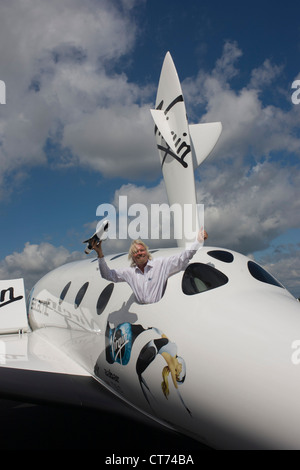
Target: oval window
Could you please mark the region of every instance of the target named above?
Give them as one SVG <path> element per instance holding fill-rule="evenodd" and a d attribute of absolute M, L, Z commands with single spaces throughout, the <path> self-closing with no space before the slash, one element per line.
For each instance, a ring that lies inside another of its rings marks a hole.
<path fill-rule="evenodd" d="M 59 304 L 61 304 L 65 298 L 66 295 L 70 287 L 71 283 L 71 281 L 69 281 L 63 289 L 60 295 L 59 300 Z"/>
<path fill-rule="evenodd" d="M 277 286 L 283 288 L 283 286 L 270 274 L 260 266 L 254 262 L 252 261 L 248 261 L 248 268 L 251 275 L 256 279 L 262 282 Z"/>
<path fill-rule="evenodd" d="M 108 284 L 101 293 L 99 297 L 97 302 L 96 309 L 98 315 L 102 314 L 110 298 L 114 288 L 114 284 L 112 283 Z"/>
<path fill-rule="evenodd" d="M 192 295 L 196 294 L 219 287 L 227 283 L 228 279 L 226 275 L 221 272 L 213 267 L 209 265 L 201 263 L 193 263 L 188 266 L 184 273 L 182 280 L 182 288 L 183 292 L 187 295 Z"/>
<path fill-rule="evenodd" d="M 84 296 L 86 292 L 89 285 L 89 282 L 86 282 L 80 289 L 77 294 L 75 299 L 74 304 L 75 308 L 78 308 L 81 303 Z"/>
<path fill-rule="evenodd" d="M 229 263 L 233 262 L 233 260 L 234 258 L 232 253 L 222 250 L 214 250 L 208 252 L 208 255 L 223 262 Z"/>

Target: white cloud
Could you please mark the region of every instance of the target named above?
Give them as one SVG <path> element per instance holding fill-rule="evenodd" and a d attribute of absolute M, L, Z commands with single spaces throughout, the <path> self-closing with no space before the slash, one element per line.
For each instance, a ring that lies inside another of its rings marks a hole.
<path fill-rule="evenodd" d="M 159 169 L 159 159 L 155 157 L 155 148 L 153 136 L 149 130 L 153 127 L 149 110 L 150 106 L 142 107 L 133 104 L 125 106 L 118 105 L 105 109 L 98 109 L 92 114 L 88 114 L 77 121 L 66 125 L 63 140 L 64 145 L 70 148 L 78 158 L 78 163 L 86 167 L 90 167 L 108 177 L 122 177 L 133 179 L 143 174 L 145 179 L 158 173 Z"/>
<path fill-rule="evenodd" d="M 125 168 L 129 158 L 139 153 L 147 159 L 150 147 L 145 130 L 150 124 L 145 116 L 150 112 L 134 104 L 146 99 L 151 90 L 128 83 L 125 73 L 114 73 L 114 66 L 132 50 L 138 33 L 136 25 L 130 15 L 133 7 L 140 4 L 142 0 L 88 0 L 84 2 L 77 0 L 29 0 L 25 2 L 12 0 L 1 5 L 0 34 L 1 79 L 5 81 L 7 88 L 7 104 L 1 108 L 0 129 L 0 162 L 2 171 L 0 181 L 2 194 L 10 189 L 6 179 L 10 176 L 10 183 L 15 176 L 33 166 L 47 164 L 45 146 L 48 138 L 61 146 L 68 146 L 74 153 L 74 158 L 70 157 L 66 164 L 84 164 L 110 175 L 115 164 L 109 149 L 114 130 L 125 129 L 121 135 L 125 157 L 123 161 L 118 161 L 120 167 Z M 51 162 L 53 166 L 65 164 L 57 152 L 57 159 Z M 119 145 L 112 146 L 118 156 L 122 148 L 119 138 Z M 91 122 L 95 133 L 91 143 Z M 128 124 L 124 129 L 124 119 L 128 114 Z M 97 163 L 95 149 L 98 146 Z M 101 151 L 102 143 L 104 148 L 103 155 Z"/>
<path fill-rule="evenodd" d="M 271 85 L 274 80 L 280 75 L 283 70 L 283 66 L 273 65 L 269 59 L 265 59 L 264 63 L 259 67 L 252 70 L 250 83 L 249 84 L 249 88 L 252 88 L 260 90 L 264 86 Z"/>
<path fill-rule="evenodd" d="M 264 267 L 266 269 L 276 277 L 296 298 L 300 298 L 300 244 L 296 245 L 288 244 L 290 245 L 277 247 L 271 255 L 264 256 L 260 262 Z"/>
<path fill-rule="evenodd" d="M 161 248 L 165 247 L 176 246 L 176 243 L 173 238 L 173 231 L 170 227 L 171 239 L 151 238 L 151 230 L 161 230 L 162 224 L 161 216 L 157 217 L 152 210 L 152 205 L 160 205 L 168 202 L 164 183 L 162 179 L 158 185 L 149 188 L 133 184 L 126 184 L 121 186 L 115 193 L 111 203 L 116 210 L 117 218 L 116 235 L 118 239 L 109 239 L 105 242 L 104 249 L 106 253 L 114 253 L 127 251 L 131 243 L 132 239 L 121 239 L 119 233 L 119 209 L 123 210 L 125 206 L 120 198 L 126 196 L 126 203 L 127 215 L 130 209 L 133 209 L 132 216 L 127 216 L 126 221 L 127 225 L 126 230 L 130 237 L 130 224 L 139 219 L 140 214 L 135 212 L 134 205 L 137 203 L 145 207 L 148 215 L 147 225 L 142 227 L 137 226 L 137 232 L 145 231 L 148 235 L 144 237 L 138 233 L 138 238 L 142 238 L 148 244 L 150 249 Z M 121 229 L 124 231 L 124 227 Z"/>
<path fill-rule="evenodd" d="M 40 245 L 27 242 L 24 247 L 23 251 L 19 253 L 15 252 L 5 257 L 5 259 L 0 262 L 0 278 L 5 279 L 24 278 L 25 286 L 28 292 L 39 279 L 50 271 L 62 265 L 84 257 L 83 253 L 73 252 L 71 253 L 63 247 L 56 247 L 48 243 L 43 242 Z"/>
<path fill-rule="evenodd" d="M 1 63 L 7 88 L 7 101 L 0 119 L 0 155 L 2 192 L 11 188 L 12 177 L 16 181 L 32 166 L 48 164 L 45 146 L 48 138 L 60 149 L 51 155 L 51 167 L 78 165 L 95 170 L 108 177 L 149 178 L 159 173 L 159 163 L 151 130 L 153 125 L 149 110 L 152 104 L 154 86 L 141 87 L 128 81 L 126 74 L 114 72 L 118 59 L 129 57 L 138 35 L 138 29 L 130 11 L 140 0 L 125 1 L 91 0 L 84 2 L 77 0 L 29 0 L 25 3 L 14 0 L 1 6 L 0 30 L 0 47 Z M 184 80 L 183 85 L 188 110 L 194 120 L 199 118 L 199 105 L 204 109 L 202 121 L 223 121 L 223 132 L 214 155 L 217 160 L 232 158 L 242 166 L 245 157 L 250 154 L 258 160 L 281 150 L 299 155 L 299 137 L 296 130 L 299 125 L 299 109 L 295 106 L 286 112 L 275 106 L 262 104 L 261 91 L 280 75 L 282 68 L 266 59 L 263 64 L 252 71 L 248 85 L 237 91 L 230 87 L 231 80 L 239 75 L 238 62 L 243 53 L 236 43 L 226 42 L 222 54 L 211 73 L 200 70 L 197 76 Z M 11 184 L 5 186 L 9 175 Z"/>
<path fill-rule="evenodd" d="M 277 163 L 266 161 L 251 168 L 236 168 L 232 166 L 222 166 L 222 170 L 216 165 L 206 165 L 201 174 L 201 180 L 198 184 L 198 201 L 205 204 L 205 222 L 211 233 L 211 244 L 230 247 L 245 254 L 265 248 L 271 240 L 291 227 L 298 227 L 300 223 L 299 198 L 300 176 L 298 172 L 292 173 L 289 167 L 283 168 Z"/>
<path fill-rule="evenodd" d="M 155 186 L 148 188 L 145 186 L 139 186 L 131 183 L 123 185 L 119 189 L 115 191 L 114 197 L 112 203 L 117 207 L 119 203 L 119 196 L 127 196 L 128 202 L 128 206 L 138 202 L 142 204 L 146 205 L 150 207 L 151 204 L 158 204 L 162 203 L 167 202 L 167 196 L 165 186 L 162 179 L 159 184 Z"/>
<path fill-rule="evenodd" d="M 202 122 L 222 121 L 223 131 L 217 149 L 214 155 L 216 159 L 230 158 L 243 164 L 244 158 L 250 155 L 258 160 L 275 152 L 290 152 L 300 157 L 300 139 L 299 135 L 300 115 L 300 108 L 291 104 L 291 92 L 285 95 L 285 105 L 286 110 L 271 104 L 264 104 L 262 95 L 265 90 L 272 92 L 276 87 L 276 79 L 283 73 L 283 68 L 266 59 L 263 64 L 252 71 L 248 84 L 237 90 L 231 87 L 231 79 L 239 75 L 236 63 L 242 53 L 236 44 L 227 42 L 224 46 L 223 54 L 216 64 L 215 68 L 209 73 L 200 69 L 196 78 L 188 78 L 183 81 L 183 86 L 188 112 L 195 121 L 199 113 L 199 105 L 202 110 Z M 282 98 L 281 89 L 276 96 Z M 288 108 L 286 104 L 290 104 Z"/>
<path fill-rule="evenodd" d="M 235 62 L 243 55 L 236 42 L 226 41 L 224 45 L 223 52 L 222 56 L 217 60 L 213 73 L 213 75 L 217 77 L 218 80 L 222 80 L 226 81 L 231 79 L 238 74 L 238 70 L 235 66 Z"/>

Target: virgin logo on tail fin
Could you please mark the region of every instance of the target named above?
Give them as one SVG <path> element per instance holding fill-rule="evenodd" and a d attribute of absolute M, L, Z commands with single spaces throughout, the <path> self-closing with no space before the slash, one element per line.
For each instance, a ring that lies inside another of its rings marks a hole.
<path fill-rule="evenodd" d="M 0 294 L 0 308 L 5 306 L 11 303 L 22 299 L 23 297 L 23 295 L 22 295 L 15 297 L 14 294 L 14 288 L 12 287 L 10 287 L 6 289 L 1 291 Z M 7 292 L 8 294 L 8 301 L 7 298 Z"/>
<path fill-rule="evenodd" d="M 189 166 L 190 152 L 192 157 L 193 167 L 195 168 L 200 165 L 211 152 L 219 138 L 222 130 L 221 122 L 205 123 L 189 125 L 187 119 L 184 100 L 178 75 L 170 53 L 168 51 L 164 61 L 160 77 L 156 101 L 156 110 L 150 110 L 155 124 L 155 134 L 159 153 L 162 165 L 163 166 L 169 156 L 169 162 L 173 159 L 180 163 L 184 169 Z"/>
<path fill-rule="evenodd" d="M 25 331 L 28 329 L 27 312 L 26 308 L 24 284 L 23 279 L 15 279 L 11 280 L 0 280 L 0 334 L 4 334 L 15 333 L 21 331 Z"/>
<path fill-rule="evenodd" d="M 185 114 L 183 95 L 179 94 L 163 111 L 164 102 L 162 100 L 155 110 L 150 110 L 155 124 L 155 133 L 157 141 L 157 147 L 159 151 L 162 151 L 161 156 L 161 162 L 163 166 L 167 157 L 169 156 L 177 160 L 185 169 L 189 164 L 184 160 L 191 150 L 188 132 L 184 127 L 178 127 L 176 120 L 174 122 L 174 117 L 177 113 L 180 116 Z M 180 102 L 181 106 L 179 110 L 173 108 Z"/>
<path fill-rule="evenodd" d="M 154 121 L 156 125 L 155 130 L 155 135 L 157 131 L 158 132 L 159 132 L 172 152 L 176 155 L 176 149 L 175 144 L 171 130 L 168 124 L 167 116 L 166 116 L 165 112 L 161 110 L 156 109 L 154 110 L 150 110 Z"/>

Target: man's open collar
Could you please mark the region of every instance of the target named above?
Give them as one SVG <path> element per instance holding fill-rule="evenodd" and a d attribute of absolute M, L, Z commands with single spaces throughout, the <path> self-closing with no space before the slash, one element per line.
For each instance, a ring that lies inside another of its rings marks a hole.
<path fill-rule="evenodd" d="M 145 264 L 144 273 L 146 269 L 147 271 L 148 269 L 146 268 L 153 268 L 153 260 L 148 260 L 146 266 Z M 140 272 L 143 273 L 143 271 L 141 271 L 141 270 L 136 264 L 135 266 L 135 270 L 136 272 Z"/>

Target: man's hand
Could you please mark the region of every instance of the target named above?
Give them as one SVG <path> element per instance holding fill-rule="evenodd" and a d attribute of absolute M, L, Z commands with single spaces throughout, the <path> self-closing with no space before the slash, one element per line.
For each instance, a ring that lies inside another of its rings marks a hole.
<path fill-rule="evenodd" d="M 91 245 L 92 245 L 92 249 L 97 253 L 99 259 L 100 258 L 104 257 L 102 250 L 102 241 L 93 241 Z"/>
<path fill-rule="evenodd" d="M 206 231 L 201 228 L 198 233 L 198 237 L 197 238 L 199 243 L 203 243 L 208 237 L 208 235 Z"/>

